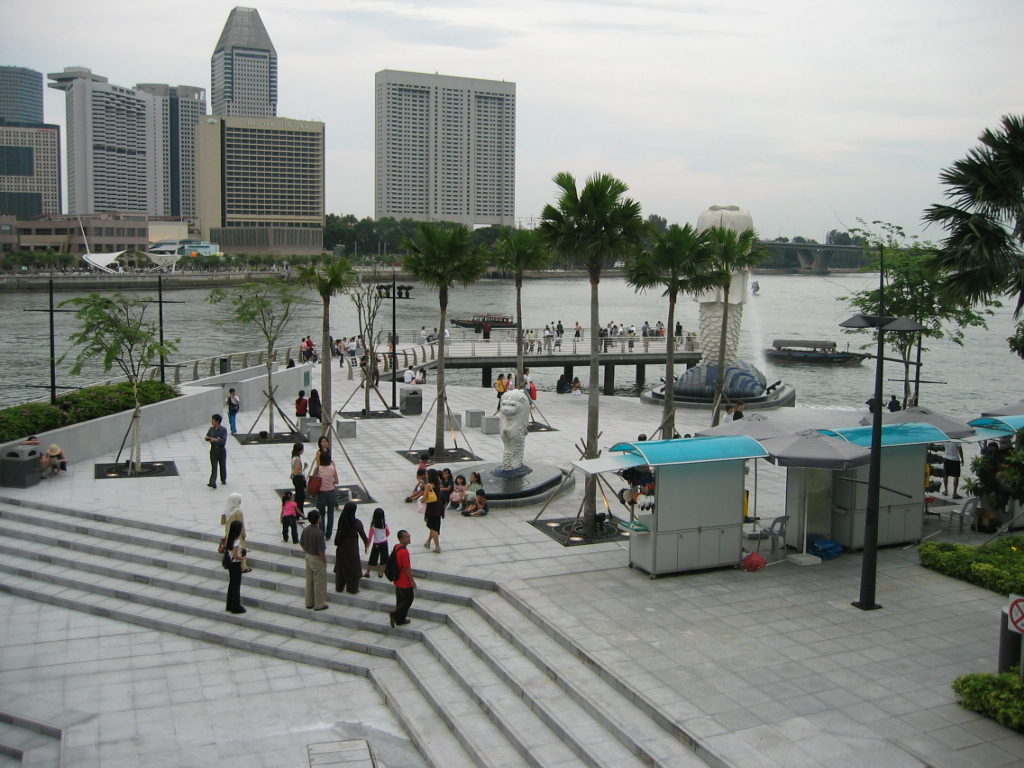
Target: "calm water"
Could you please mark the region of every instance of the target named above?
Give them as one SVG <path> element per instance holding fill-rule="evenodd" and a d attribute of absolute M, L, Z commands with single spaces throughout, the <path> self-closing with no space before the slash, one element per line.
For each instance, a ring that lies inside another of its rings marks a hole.
<path fill-rule="evenodd" d="M 760 295 L 747 300 L 741 338 L 741 356 L 758 364 L 770 382 L 780 379 L 797 387 L 797 405 L 805 407 L 845 407 L 862 411 L 873 386 L 872 363 L 844 368 L 766 364 L 760 351 L 776 337 L 833 339 L 854 349 L 870 341 L 868 334 L 845 335 L 837 324 L 854 313 L 840 297 L 873 284 L 878 277 L 856 274 L 825 277 L 759 274 Z M 976 416 L 980 408 L 1018 399 L 1021 395 L 1018 379 L 1021 361 L 1008 350 L 1005 339 L 1011 332 L 1010 310 L 1002 307 L 990 320 L 988 329 L 968 329 L 964 348 L 945 341 L 932 342 L 924 357 L 923 379 L 945 383 L 922 385 L 922 404 L 962 417 Z M 28 389 L 25 384 L 48 385 L 48 334 L 46 314 L 22 310 L 47 308 L 46 293 L 2 294 L 0 309 L 0 404 L 10 404 L 44 395 L 46 390 Z M 207 290 L 165 291 L 165 299 L 185 302 L 164 306 L 166 337 L 182 339 L 174 359 L 183 360 L 261 348 L 263 339 L 227 320 L 227 308 L 206 303 Z M 585 279 L 545 279 L 526 282 L 522 295 L 526 326 L 542 329 L 545 323 L 561 321 L 568 328 L 578 321 L 585 325 L 589 316 L 589 285 Z M 657 293 L 637 294 L 620 279 L 606 279 L 600 284 L 601 323 L 637 324 L 667 320 L 667 302 Z M 449 312 L 515 312 L 514 285 L 505 281 L 486 281 L 452 292 Z M 434 327 L 438 323 L 436 294 L 422 287 L 415 288 L 412 301 L 397 302 L 398 328 Z M 311 292 L 283 344 L 309 334 L 319 336 L 321 307 L 320 298 Z M 332 331 L 335 336 L 356 334 L 356 315 L 351 300 L 341 295 L 332 302 Z M 73 314 L 57 314 L 57 356 L 69 350 L 68 336 L 76 330 Z M 58 385 L 83 384 L 103 376 L 97 366 L 76 380 L 68 375 L 69 362 L 58 367 Z M 686 330 L 697 328 L 697 303 L 685 298 L 676 311 Z M 636 394 L 630 366 L 616 370 L 616 385 L 621 394 Z M 899 392 L 901 367 L 890 363 L 886 369 L 886 393 Z M 535 376 L 541 388 L 553 389 L 560 369 L 538 369 Z M 479 372 L 451 372 L 455 383 L 472 385 L 479 382 Z M 390 304 L 385 305 L 378 324 L 390 326 Z M 648 386 L 660 378 L 655 365 L 647 370 Z M 76 294 L 58 293 L 58 303 Z"/>

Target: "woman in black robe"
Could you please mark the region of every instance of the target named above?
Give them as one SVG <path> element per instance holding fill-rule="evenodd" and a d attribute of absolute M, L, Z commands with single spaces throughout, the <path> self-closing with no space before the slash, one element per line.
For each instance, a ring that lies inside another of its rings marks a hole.
<path fill-rule="evenodd" d="M 334 542 L 336 547 L 336 558 L 335 567 L 337 592 L 346 591 L 350 594 L 356 594 L 359 590 L 359 581 L 363 574 L 359 552 L 359 542 L 361 538 L 364 548 L 368 542 L 363 523 L 356 516 L 357 505 L 350 500 L 344 505 L 339 518 Z"/>

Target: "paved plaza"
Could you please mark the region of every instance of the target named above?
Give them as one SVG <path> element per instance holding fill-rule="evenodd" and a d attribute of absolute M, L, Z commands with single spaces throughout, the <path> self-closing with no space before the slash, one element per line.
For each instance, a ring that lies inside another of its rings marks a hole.
<path fill-rule="evenodd" d="M 396 452 L 432 443 L 434 416 L 358 421 L 358 435 L 334 455 L 343 483 L 361 484 L 386 511 L 391 532 L 409 528 L 414 569 L 495 582 L 535 614 L 538 622 L 573 639 L 580 656 L 591 660 L 696 743 L 699 760 L 714 766 L 920 768 L 989 768 L 1024 765 L 1024 737 L 959 707 L 949 684 L 960 673 L 994 670 L 1001 596 L 919 567 L 915 546 L 880 550 L 877 597 L 884 609 L 865 613 L 849 605 L 858 595 L 860 556 L 852 553 L 810 568 L 782 562 L 753 573 L 729 569 L 651 579 L 628 565 L 628 541 L 564 548 L 529 524 L 541 507 L 494 504 L 488 518 L 446 517 L 440 555 L 423 549 L 424 521 L 404 499 L 414 484 L 414 466 Z M 283 767 L 333 763 L 310 757 L 309 746 L 365 742 L 388 768 L 431 764 L 367 677 L 306 665 L 0 592 L 0 710 L 49 712 L 66 722 L 75 765 Z M 175 460 L 180 477 L 96 481 L 90 460 L 73 465 L 71 473 L 24 490 L 3 488 L 0 496 L 220 535 L 219 521 L 228 492 L 242 493 L 250 548 L 281 543 L 276 488 L 288 487 L 288 446 L 228 446 L 228 485 L 211 491 L 205 434 L 207 414 L 196 414 L 195 428 L 145 443 L 144 460 Z M 537 405 L 554 431 L 529 434 L 526 457 L 568 469 L 585 430 L 587 398 L 542 392 Z M 636 398 L 601 397 L 602 446 L 656 432 L 661 410 Z M 757 510 L 762 520 L 783 513 L 786 471 L 763 461 L 757 467 Z M 452 410 L 495 409 L 494 391 L 459 386 L 448 391 Z M 468 427 L 456 440 L 486 462 L 500 458 L 500 438 Z M 831 413 L 789 409 L 785 416 L 830 427 L 852 425 L 863 413 Z M 583 477 L 548 505 L 544 519 L 576 515 Z M 978 541 L 977 534 L 947 530 L 947 519 L 928 517 L 925 532 L 935 540 Z M 679 411 L 676 428 L 683 434 L 707 426 L 707 413 Z M 335 373 L 334 404 L 344 402 L 357 383 Z M 247 402 L 238 423 L 247 430 L 258 406 Z M 272 576 L 299 586 L 302 578 L 281 572 Z M 360 506 L 359 516 L 368 524 L 373 504 Z M 429 383 L 424 389 L 424 411 L 434 396 Z M 225 621 L 225 636 L 244 631 Z M 587 764 L 566 758 L 560 765 Z M 94 461 L 113 461 L 113 452 Z"/>

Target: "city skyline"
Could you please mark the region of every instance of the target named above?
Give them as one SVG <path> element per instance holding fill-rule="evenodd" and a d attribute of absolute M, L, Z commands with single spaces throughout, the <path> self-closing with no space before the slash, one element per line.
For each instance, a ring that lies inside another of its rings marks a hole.
<path fill-rule="evenodd" d="M 326 122 L 326 211 L 370 217 L 374 206 L 374 72 L 393 69 L 510 81 L 517 83 L 516 217 L 527 222 L 556 196 L 551 176 L 567 169 L 581 179 L 598 170 L 622 177 L 645 210 L 678 222 L 691 221 L 711 203 L 735 203 L 748 208 L 762 237 L 803 235 L 821 240 L 829 229 L 856 226 L 856 218 L 888 220 L 919 232 L 921 210 L 942 197 L 937 174 L 976 144 L 978 134 L 1006 113 L 1024 111 L 1010 73 L 1019 71 L 1022 56 L 1016 39 L 1024 8 L 1008 0 L 995 0 L 969 7 L 953 2 L 862 3 L 855 8 L 833 8 L 784 0 L 769 7 L 715 7 L 693 3 L 517 2 L 499 8 L 464 2 L 327 3 L 316 0 L 298 9 L 256 6 L 278 54 L 278 115 Z M 7 3 L 0 11 L 0 23 L 14 32 L 0 64 L 51 72 L 80 64 L 118 83 L 183 82 L 210 87 L 210 56 L 234 3 L 181 1 L 172 9 L 105 2 L 88 14 L 64 0 L 26 6 Z M 151 35 L 119 37 L 103 18 L 133 18 L 133 27 L 186 43 L 153 48 Z M 46 93 L 45 120 L 64 125 L 61 94 Z M 931 228 L 924 236 L 938 240 L 942 233 Z"/>

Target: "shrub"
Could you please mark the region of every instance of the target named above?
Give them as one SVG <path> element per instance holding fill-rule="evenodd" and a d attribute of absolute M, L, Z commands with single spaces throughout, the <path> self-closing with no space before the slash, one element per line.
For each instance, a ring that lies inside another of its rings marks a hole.
<path fill-rule="evenodd" d="M 134 408 L 130 384 L 124 383 L 88 387 L 59 396 L 57 407 L 46 403 L 29 403 L 0 409 L 0 443 L 8 442 L 64 426 L 78 423 Z M 141 404 L 146 405 L 176 397 L 177 393 L 173 386 L 156 381 L 140 381 L 139 392 Z"/>
<path fill-rule="evenodd" d="M 981 547 L 949 543 L 927 542 L 919 546 L 919 556 L 922 565 L 942 573 L 977 585 L 1003 595 L 1013 593 L 1024 594 L 1024 536 L 1003 537 Z"/>
<path fill-rule="evenodd" d="M 960 696 L 962 707 L 993 719 L 1007 727 L 1020 732 L 1024 732 L 1024 684 L 1016 671 L 998 675 L 983 673 L 977 673 L 960 676 L 953 681 L 952 688 Z"/>

